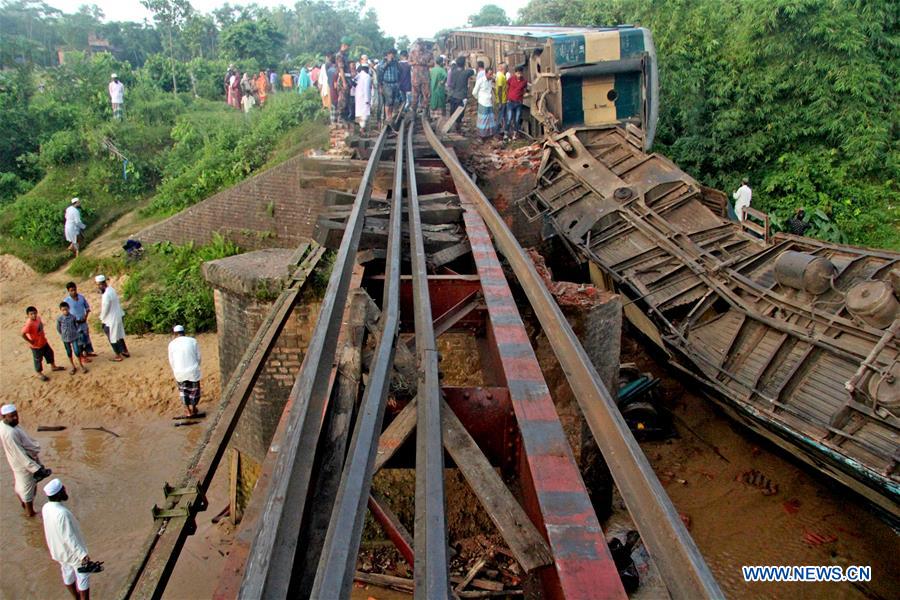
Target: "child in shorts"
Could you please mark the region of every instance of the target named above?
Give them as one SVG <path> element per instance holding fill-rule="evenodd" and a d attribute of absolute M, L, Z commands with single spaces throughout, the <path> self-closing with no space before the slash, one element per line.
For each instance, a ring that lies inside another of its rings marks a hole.
<path fill-rule="evenodd" d="M 75 363 L 75 358 L 77 356 L 82 372 L 87 373 L 87 369 L 84 365 L 85 359 L 81 346 L 81 334 L 79 330 L 79 325 L 75 316 L 70 313 L 70 307 L 68 303 L 63 302 L 59 304 L 60 314 L 57 319 L 56 328 L 64 344 L 65 352 L 71 363 L 71 374 L 75 374 L 77 370 Z"/>
<path fill-rule="evenodd" d="M 26 307 L 27 320 L 21 331 L 21 338 L 28 343 L 32 353 L 34 368 L 38 378 L 42 381 L 48 381 L 47 376 L 43 372 L 43 362 L 46 361 L 51 367 L 51 371 L 62 371 L 66 368 L 55 365 L 55 360 L 53 351 L 48 342 L 45 335 L 43 323 L 38 314 L 37 308 L 33 306 Z"/>

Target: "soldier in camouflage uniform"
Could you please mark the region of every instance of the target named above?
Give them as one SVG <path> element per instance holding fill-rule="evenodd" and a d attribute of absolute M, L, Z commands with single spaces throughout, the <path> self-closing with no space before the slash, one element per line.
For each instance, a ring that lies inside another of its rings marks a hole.
<path fill-rule="evenodd" d="M 409 58 L 412 69 L 411 73 L 412 83 L 412 95 L 411 108 L 414 113 L 419 105 L 419 99 L 421 96 L 421 106 L 426 115 L 429 115 L 430 93 L 430 69 L 434 63 L 433 54 L 422 42 L 418 40 L 412 45 Z"/>

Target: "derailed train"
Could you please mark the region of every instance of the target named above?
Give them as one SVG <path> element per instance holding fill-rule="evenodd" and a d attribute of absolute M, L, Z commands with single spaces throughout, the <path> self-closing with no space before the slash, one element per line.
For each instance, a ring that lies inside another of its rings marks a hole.
<path fill-rule="evenodd" d="M 535 191 L 518 203 L 528 218 L 548 224 L 581 261 L 590 264 L 593 283 L 614 288 L 630 297 L 624 316 L 670 356 L 670 363 L 701 384 L 728 414 L 809 464 L 867 498 L 895 524 L 900 520 L 900 253 L 839 245 L 793 235 L 757 235 L 746 225 L 727 221 L 715 196 L 663 156 L 643 152 L 620 127 L 571 129 L 548 137 Z"/>
<path fill-rule="evenodd" d="M 671 363 L 699 382 L 732 417 L 873 502 L 894 524 L 900 521 L 900 253 L 836 245 L 797 236 L 769 236 L 768 227 L 725 220 L 724 194 L 704 187 L 663 156 L 648 153 L 656 128 L 659 91 L 655 52 L 649 30 L 632 27 L 604 29 L 532 26 L 474 28 L 450 32 L 446 41 L 448 56 L 525 67 L 531 94 L 526 99 L 533 136 L 547 136 L 535 190 L 517 203 L 527 217 L 560 237 L 580 260 L 591 264 L 594 283 L 614 288 L 633 299 L 626 304 L 626 317 L 671 356 Z"/>
<path fill-rule="evenodd" d="M 628 26 L 608 28 L 566 27 L 542 25 L 519 27 L 480 27 L 456 30 L 449 33 L 442 43 L 449 57 L 466 56 L 471 66 L 481 59 L 489 68 L 505 62 L 512 72 L 516 66 L 523 66 L 531 89 L 524 102 L 529 115 L 524 124 L 534 137 L 575 126 L 632 125 L 632 132 L 641 138 L 645 150 L 653 144 L 658 116 L 658 73 L 655 49 L 650 31 L 645 28 Z"/>

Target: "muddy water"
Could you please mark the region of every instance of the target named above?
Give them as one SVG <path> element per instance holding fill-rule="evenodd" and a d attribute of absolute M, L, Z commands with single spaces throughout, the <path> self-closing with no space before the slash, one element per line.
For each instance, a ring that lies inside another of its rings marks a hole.
<path fill-rule="evenodd" d="M 820 598 L 897 598 L 900 587 L 900 537 L 859 499 L 835 483 L 793 462 L 789 456 L 738 427 L 705 399 L 690 392 L 626 342 L 623 348 L 628 360 L 637 360 L 643 370 L 650 370 L 662 378 L 662 397 L 675 414 L 678 439 L 641 444 L 678 511 L 688 519 L 690 532 L 728 598 L 782 598 L 794 600 Z M 744 583 L 741 573 L 741 565 L 871 565 L 872 581 L 868 583 Z M 759 475 L 744 475 L 755 470 Z"/>
<path fill-rule="evenodd" d="M 75 425 L 62 432 L 36 433 L 36 423 L 24 423 L 25 428 L 42 446 L 41 460 L 66 484 L 70 497 L 67 504 L 79 520 L 91 557 L 105 562 L 105 571 L 92 576 L 91 585 L 94 598 L 114 598 L 151 530 L 150 510 L 154 503 L 161 503 L 163 481 L 176 482 L 202 435 L 202 425 L 174 428 L 171 420 L 156 417 L 146 422 L 123 421 L 83 424 L 87 426 L 103 425 L 121 436 L 117 438 L 105 432 L 84 430 Z M 62 583 L 58 564 L 49 558 L 40 517 L 25 519 L 12 488 L 12 475 L 4 458 L 0 467 L 0 529 L 2 533 L 2 566 L 0 570 L 0 598 L 65 599 L 69 596 Z M 46 500 L 39 488 L 35 503 L 37 512 Z"/>

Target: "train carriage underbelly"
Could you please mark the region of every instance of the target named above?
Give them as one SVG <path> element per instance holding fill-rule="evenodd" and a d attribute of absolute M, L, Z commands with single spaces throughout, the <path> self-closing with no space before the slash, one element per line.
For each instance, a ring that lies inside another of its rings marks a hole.
<path fill-rule="evenodd" d="M 779 234 L 766 242 L 722 217 L 712 194 L 664 157 L 644 153 L 623 128 L 585 128 L 552 136 L 535 191 L 518 203 L 530 220 L 543 219 L 576 250 L 582 259 L 596 264 L 603 277 L 633 299 L 646 316 L 640 326 L 672 355 L 674 365 L 700 382 L 732 416 L 871 501 L 894 522 L 900 522 L 900 475 L 897 470 L 900 426 L 900 313 L 890 280 L 900 278 L 900 254 L 831 244 L 808 238 Z M 811 293 L 808 264 L 826 268 L 823 283 Z"/>

